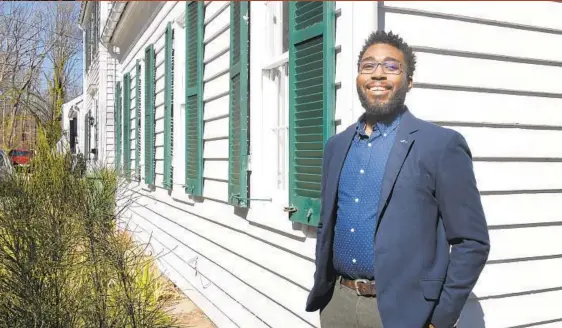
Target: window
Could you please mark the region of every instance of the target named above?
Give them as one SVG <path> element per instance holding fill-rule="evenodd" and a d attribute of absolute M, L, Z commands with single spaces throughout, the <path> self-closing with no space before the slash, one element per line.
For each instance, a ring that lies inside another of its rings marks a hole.
<path fill-rule="evenodd" d="M 141 71 L 140 60 L 137 59 L 135 67 L 135 105 L 135 162 L 135 176 L 138 182 L 140 179 L 140 173 L 141 156 L 140 152 L 141 148 L 141 99 Z"/>
<path fill-rule="evenodd" d="M 75 117 L 70 120 L 69 129 L 69 133 L 70 137 L 69 138 L 70 146 L 70 150 L 72 154 L 76 154 L 76 142 L 78 135 L 78 122 L 77 117 Z"/>
<path fill-rule="evenodd" d="M 239 207 L 249 207 L 248 191 L 249 187 L 248 174 L 248 153 L 249 149 L 248 124 L 249 119 L 248 102 L 249 82 L 248 73 L 249 69 L 248 32 L 249 2 L 230 1 L 230 77 L 229 140 L 229 160 L 228 193 L 229 203 Z"/>
<path fill-rule="evenodd" d="M 265 124 L 262 133 L 266 145 L 263 149 L 265 160 L 263 176 L 269 180 L 271 200 L 275 208 L 284 208 L 292 221 L 313 225 L 318 224 L 320 210 L 321 168 L 324 144 L 334 132 L 335 64 L 335 11 L 333 2 L 272 2 L 265 3 L 265 32 L 263 38 L 264 50 L 260 55 L 269 60 L 262 60 L 262 108 L 268 111 L 263 120 Z"/>
<path fill-rule="evenodd" d="M 130 82 L 131 80 L 130 73 L 126 73 L 123 78 L 123 163 L 124 165 L 123 170 L 126 177 L 130 182 L 131 174 L 131 116 L 131 87 Z"/>
<path fill-rule="evenodd" d="M 22 150 L 13 150 L 15 151 L 10 151 L 9 156 L 27 156 L 27 157 L 31 156 L 31 152 Z"/>
<path fill-rule="evenodd" d="M 204 2 L 193 1 L 186 4 L 185 26 L 186 32 L 185 98 L 185 192 L 195 196 L 202 196 L 203 166 L 203 136 L 202 132 L 203 126 L 203 53 L 204 13 Z"/>
<path fill-rule="evenodd" d="M 288 204 L 288 121 L 289 107 L 288 94 L 289 78 L 288 65 L 289 55 L 288 51 L 289 33 L 289 2 L 267 2 L 266 7 L 266 37 L 264 41 L 266 51 L 264 55 L 269 59 L 262 68 L 263 72 L 263 100 L 262 107 L 271 111 L 271 116 L 265 116 L 269 119 L 266 134 L 267 140 L 271 140 L 267 156 L 276 159 L 273 166 L 275 178 L 274 187 L 271 194 L 273 203 L 282 206 Z"/>

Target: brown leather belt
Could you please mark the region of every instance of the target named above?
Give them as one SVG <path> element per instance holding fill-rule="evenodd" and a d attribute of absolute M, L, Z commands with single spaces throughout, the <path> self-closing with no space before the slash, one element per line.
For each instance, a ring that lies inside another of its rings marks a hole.
<path fill-rule="evenodd" d="M 340 284 L 351 289 L 356 291 L 357 295 L 362 296 L 376 297 L 376 286 L 375 281 L 364 279 L 348 280 L 341 276 Z"/>

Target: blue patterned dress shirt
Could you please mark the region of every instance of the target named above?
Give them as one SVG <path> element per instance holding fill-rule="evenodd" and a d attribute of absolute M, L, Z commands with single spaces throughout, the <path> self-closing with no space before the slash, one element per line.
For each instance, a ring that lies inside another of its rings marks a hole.
<path fill-rule="evenodd" d="M 333 265 L 337 273 L 349 279 L 374 279 L 375 256 L 374 251 L 374 238 L 378 206 L 385 167 L 396 136 L 396 132 L 401 116 L 397 116 L 391 123 L 377 123 L 369 137 L 365 132 L 365 124 L 362 116 L 357 123 L 356 132 L 342 169 L 338 189 L 337 213 L 333 249 Z"/>

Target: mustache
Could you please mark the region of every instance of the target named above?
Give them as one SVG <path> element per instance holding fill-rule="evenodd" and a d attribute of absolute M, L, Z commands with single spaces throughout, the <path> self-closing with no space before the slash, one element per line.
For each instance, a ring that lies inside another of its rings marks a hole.
<path fill-rule="evenodd" d="M 370 89 L 376 87 L 381 87 L 385 89 L 392 89 L 392 85 L 387 83 L 379 82 L 371 82 L 366 84 L 366 88 Z"/>

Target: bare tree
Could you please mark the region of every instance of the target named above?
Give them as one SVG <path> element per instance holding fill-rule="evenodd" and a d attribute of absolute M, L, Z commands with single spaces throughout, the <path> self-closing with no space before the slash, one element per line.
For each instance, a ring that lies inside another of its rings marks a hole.
<path fill-rule="evenodd" d="M 11 146 L 14 135 L 14 124 L 19 115 L 24 115 L 26 110 L 26 104 L 30 99 L 30 91 L 37 86 L 44 61 L 50 46 L 43 41 L 41 26 L 44 18 L 41 12 L 33 10 L 31 6 L 25 5 L 17 2 L 4 4 L 0 18 L 0 101 L 5 105 L 2 120 L 2 135 L 4 146 Z"/>
<path fill-rule="evenodd" d="M 36 3 L 32 5 L 28 3 L 10 2 L 3 3 L 0 12 L 0 103 L 5 105 L 2 119 L 2 140 L 5 147 L 11 147 L 14 134 L 14 123 L 18 116 L 25 115 L 33 117 L 38 126 L 46 130 L 49 142 L 53 145 L 61 138 L 61 126 L 62 104 L 68 100 L 69 91 L 76 93 L 82 80 L 80 60 L 82 38 L 77 25 L 80 3 L 65 2 Z"/>
<path fill-rule="evenodd" d="M 55 2 L 46 7 L 47 14 L 50 18 L 47 29 L 50 39 L 53 40 L 53 45 L 46 54 L 52 66 L 52 71 L 44 73 L 48 83 L 48 103 L 50 115 L 49 119 L 48 140 L 53 145 L 59 140 L 62 135 L 60 120 L 62 113 L 62 106 L 64 102 L 68 100 L 69 93 L 82 81 L 82 74 L 76 74 L 76 69 L 81 68 L 78 56 L 82 49 L 81 37 L 81 33 L 77 26 L 79 11 L 79 4 L 71 2 Z"/>

